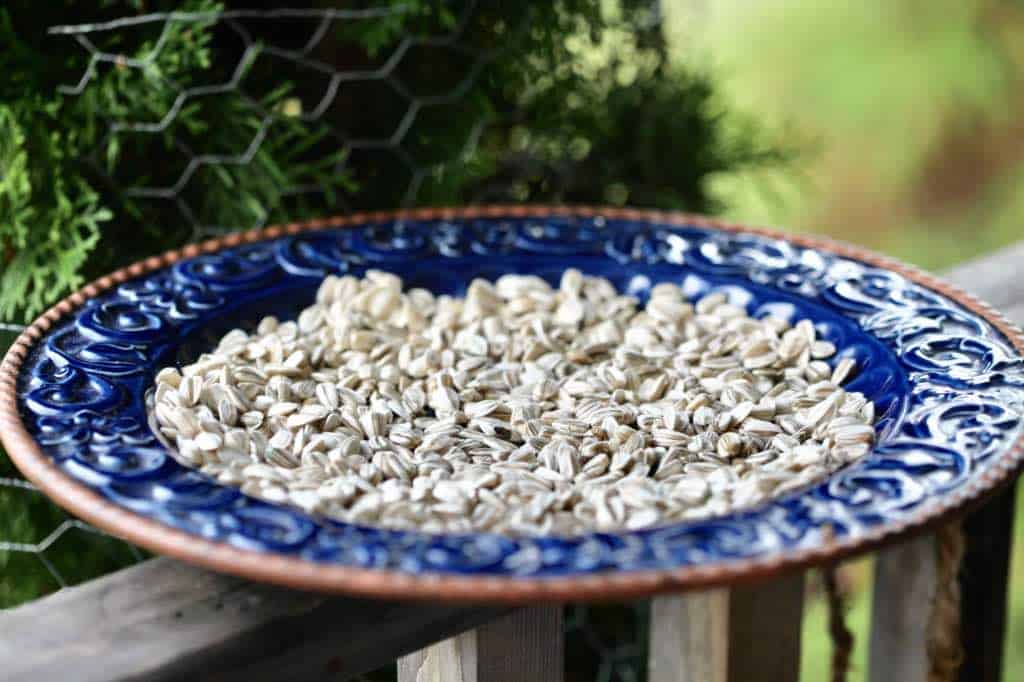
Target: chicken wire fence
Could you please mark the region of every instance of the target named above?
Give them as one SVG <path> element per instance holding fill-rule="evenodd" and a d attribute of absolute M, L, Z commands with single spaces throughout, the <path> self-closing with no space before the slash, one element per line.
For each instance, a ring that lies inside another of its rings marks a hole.
<path fill-rule="evenodd" d="M 275 126 L 295 121 L 315 125 L 307 130 L 325 136 L 318 161 L 333 161 L 329 172 L 340 178 L 358 156 L 359 165 L 400 163 L 408 171 L 408 182 L 391 199 L 398 206 L 412 205 L 426 176 L 459 159 L 445 159 L 433 164 L 416 160 L 405 145 L 410 130 L 424 111 L 455 104 L 473 85 L 485 65 L 506 47 L 475 49 L 460 42 L 477 5 L 468 1 L 450 32 L 434 35 L 405 35 L 389 50 L 359 68 L 343 70 L 314 56 L 337 22 L 379 22 L 404 13 L 404 5 L 358 10 L 328 9 L 287 9 L 157 13 L 92 24 L 53 26 L 50 34 L 74 40 L 88 55 L 88 65 L 78 81 L 58 88 L 66 96 L 83 96 L 104 66 L 122 70 L 136 70 L 148 79 L 170 41 L 190 25 L 217 29 L 237 44 L 227 80 L 186 87 L 158 73 L 159 88 L 171 91 L 170 106 L 150 120 L 122 120 L 113 115 L 107 120 L 109 137 L 96 149 L 92 164 L 118 186 L 123 197 L 171 203 L 191 230 L 188 239 L 195 240 L 236 229 L 262 227 L 272 212 L 258 209 L 242 224 L 226 224 L 203 218 L 198 206 L 202 199 L 192 190 L 202 170 L 252 165 L 272 141 Z M 195 148 L 186 135 L 171 131 L 190 104 L 210 97 L 229 98 L 240 106 L 238 115 L 247 117 L 250 136 L 229 152 Z M 141 184 L 103 167 L 102 153 L 111 137 L 154 136 L 167 133 L 171 147 L 160 163 L 169 167 L 158 177 Z M 417 94 L 401 75 L 400 69 L 416 49 L 444 50 L 463 57 L 464 71 L 448 91 L 434 94 Z M 365 127 L 366 135 L 339 130 L 328 124 L 325 114 L 335 106 L 363 106 L 374 96 L 403 101 L 399 117 Z M 280 81 L 297 74 L 306 84 L 305 91 L 284 99 L 268 94 L 265 81 L 253 83 L 249 77 L 256 62 L 273 61 Z M 130 31 L 157 27 L 156 38 L 141 57 L 125 57 L 125 50 L 107 51 L 98 46 L 98 38 Z M 293 199 L 321 196 L 329 189 L 322 183 L 290 183 L 281 189 L 281 196 Z M 487 120 L 481 118 L 473 123 L 459 157 L 470 157 Z M 357 197 L 333 197 L 332 210 L 349 210 L 360 203 Z M 350 92 L 349 102 L 340 101 Z"/>
<path fill-rule="evenodd" d="M 315 129 L 318 148 L 326 150 L 318 162 L 323 172 L 342 176 L 350 167 L 401 166 L 408 181 L 376 197 L 379 203 L 408 206 L 423 200 L 424 187 L 472 162 L 484 130 L 502 117 L 516 117 L 516 112 L 474 111 L 474 119 L 460 125 L 463 136 L 458 146 L 446 145 L 443 159 L 409 136 L 418 118 L 456 116 L 477 80 L 488 76 L 487 67 L 529 27 L 529 16 L 507 30 L 508 39 L 483 47 L 467 39 L 468 28 L 479 6 L 467 1 L 444 32 L 399 35 L 370 62 L 345 70 L 324 59 L 326 40 L 341 25 L 388 21 L 409 9 L 402 5 L 357 9 L 268 9 L 158 13 L 130 16 L 100 23 L 53 26 L 50 31 L 52 40 L 71 40 L 87 55 L 87 65 L 78 78 L 59 87 L 63 97 L 87 97 L 106 69 L 136 74 L 170 96 L 167 108 L 146 119 L 125 119 L 113 111 L 104 115 L 105 136 L 88 163 L 123 197 L 164 210 L 171 206 L 184 226 L 180 242 L 192 241 L 234 229 L 260 227 L 276 214 L 260 204 L 234 224 L 203 212 L 203 174 L 261 162 L 261 151 L 273 143 L 277 127 L 298 121 Z M 19 475 L 4 455 L 0 460 L 0 576 L 0 607 L 7 607 L 144 559 L 144 553 L 61 511 Z M 566 607 L 567 680 L 636 681 L 646 677 L 647 605 Z M 183 85 L 158 66 L 168 45 L 194 27 L 212 27 L 236 42 L 235 63 L 219 72 L 230 74 L 220 82 Z M 252 135 L 232 150 L 204 148 L 176 127 L 190 107 L 210 98 L 232 98 Z M 161 139 L 167 149 L 156 170 L 147 177 L 126 177 L 104 162 L 112 141 L 123 145 L 139 139 Z M 273 59 L 283 73 L 314 74 L 319 87 L 271 100 L 247 79 L 255 60 Z M 335 107 L 355 107 L 375 96 L 403 103 L 392 120 L 371 120 L 360 130 L 340 130 L 326 115 Z M 405 66 L 425 49 L 451 53 L 452 75 L 443 91 L 421 91 Z M 277 215 L 293 206 L 318 207 L 333 189 L 323 182 L 283 181 Z M 516 175 L 477 188 L 465 200 L 478 201 L 515 196 Z M 358 191 L 331 196 L 332 211 L 367 208 Z M 0 349 L 6 349 L 23 327 L 19 321 L 0 321 Z M 374 681 L 394 679 L 394 665 L 364 677 Z M 652 25 L 660 20 L 658 0 L 653 0 L 648 18 Z M 149 47 L 129 58 L 132 40 Z"/>

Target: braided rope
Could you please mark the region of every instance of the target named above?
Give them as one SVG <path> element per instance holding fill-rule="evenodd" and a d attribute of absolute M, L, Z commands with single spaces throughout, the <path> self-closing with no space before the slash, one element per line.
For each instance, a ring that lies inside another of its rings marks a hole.
<path fill-rule="evenodd" d="M 929 668 L 928 677 L 929 682 L 950 682 L 956 679 L 958 670 L 965 656 L 960 635 L 960 590 L 958 576 L 965 545 L 960 520 L 941 527 L 936 534 L 936 591 L 927 628 L 926 641 Z"/>
<path fill-rule="evenodd" d="M 821 573 L 827 602 L 828 614 L 829 632 L 832 643 L 831 668 L 831 682 L 846 682 L 849 673 L 851 656 L 854 645 L 854 636 L 847 624 L 845 617 L 847 609 L 846 594 L 841 590 L 838 579 L 839 567 L 836 563 L 822 568 Z"/>

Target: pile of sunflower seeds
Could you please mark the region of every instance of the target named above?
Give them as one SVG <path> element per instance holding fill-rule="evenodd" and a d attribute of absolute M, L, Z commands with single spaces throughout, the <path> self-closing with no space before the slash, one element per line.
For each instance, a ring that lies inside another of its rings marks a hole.
<path fill-rule="evenodd" d="M 160 371 L 152 401 L 154 421 L 183 463 L 258 498 L 347 522 L 437 532 L 491 531 L 514 535 L 570 535 L 592 530 L 630 529 L 727 513 L 808 484 L 867 454 L 873 442 L 874 405 L 862 395 L 839 387 L 855 368 L 852 358 L 826 363 L 837 350 L 805 319 L 793 325 L 779 318 L 753 319 L 721 293 L 710 293 L 691 305 L 676 284 L 657 284 L 643 309 L 636 298 L 619 294 L 609 281 L 566 270 L 557 290 L 536 276 L 506 275 L 493 282 L 474 280 L 463 298 L 436 296 L 422 288 L 404 291 L 400 278 L 372 270 L 363 278 L 329 276 L 319 288 L 315 304 L 287 323 L 267 316 L 252 335 L 235 329 L 192 365 Z"/>

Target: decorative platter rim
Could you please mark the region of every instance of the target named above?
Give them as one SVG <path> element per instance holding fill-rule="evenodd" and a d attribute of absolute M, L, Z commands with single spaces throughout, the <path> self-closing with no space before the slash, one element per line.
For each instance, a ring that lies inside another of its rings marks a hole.
<path fill-rule="evenodd" d="M 960 513 L 1014 478 L 1024 460 L 1024 435 L 1020 434 L 971 480 L 898 519 L 875 525 L 847 537 L 824 537 L 812 546 L 713 563 L 561 575 L 484 575 L 405 571 L 325 563 L 211 540 L 128 510 L 72 477 L 46 453 L 28 429 L 19 411 L 17 380 L 34 347 L 70 315 L 96 297 L 142 275 L 173 266 L 183 260 L 255 243 L 325 230 L 360 226 L 379 222 L 551 218 L 620 220 L 750 235 L 848 259 L 894 273 L 961 306 L 1000 333 L 1014 352 L 1024 356 L 1024 339 L 1016 327 L 982 301 L 935 276 L 865 249 L 816 236 L 796 235 L 678 212 L 578 206 L 484 206 L 463 208 L 435 208 L 351 214 L 236 233 L 166 253 L 123 268 L 92 283 L 58 303 L 32 323 L 12 345 L 0 366 L 0 440 L 19 469 L 51 499 L 86 521 L 145 548 L 218 571 L 295 588 L 393 598 L 409 598 L 491 602 L 529 602 L 624 598 L 762 579 L 786 571 L 835 561 L 931 527 Z"/>

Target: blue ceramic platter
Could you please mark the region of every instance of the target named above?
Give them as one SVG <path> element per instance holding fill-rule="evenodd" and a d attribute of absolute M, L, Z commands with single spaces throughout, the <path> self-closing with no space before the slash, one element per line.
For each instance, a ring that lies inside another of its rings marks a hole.
<path fill-rule="evenodd" d="M 5 444 L 27 473 L 73 510 L 140 543 L 199 562 L 225 548 L 216 567 L 232 571 L 231 557 L 289 559 L 279 566 L 304 566 L 310 587 L 388 593 L 344 584 L 345 569 L 366 569 L 401 580 L 423 576 L 561 580 L 562 586 L 594 574 L 703 576 L 704 583 L 762 567 L 810 561 L 868 546 L 961 507 L 1012 475 L 1018 467 L 1024 420 L 1024 365 L 1013 330 L 979 304 L 912 270 L 845 247 L 790 240 L 685 216 L 592 210 L 492 209 L 428 218 L 420 214 L 379 215 L 255 233 L 178 260 L 174 256 L 102 291 L 102 284 L 41 326 L 46 332 L 22 344 L 13 394 L 18 418 L 48 474 L 5 427 Z M 251 327 L 267 313 L 289 318 L 311 303 L 318 282 L 327 274 L 382 269 L 400 274 L 408 285 L 460 295 L 472 279 L 513 272 L 537 274 L 555 283 L 567 266 L 608 278 L 621 290 L 643 298 L 654 283 L 678 282 L 692 298 L 718 289 L 754 314 L 813 319 L 821 335 L 857 361 L 857 373 L 847 386 L 868 396 L 877 405 L 877 445 L 868 457 L 816 486 L 741 514 L 641 531 L 591 534 L 575 538 L 511 539 L 489 535 L 442 536 L 381 530 L 316 519 L 296 510 L 252 499 L 176 463 L 148 428 L 144 399 L 158 367 L 189 362 L 232 327 Z M 281 577 L 239 568 L 238 572 L 270 579 Z M 52 475 L 76 485 L 57 486 Z M 75 504 L 76 494 L 92 502 Z"/>

